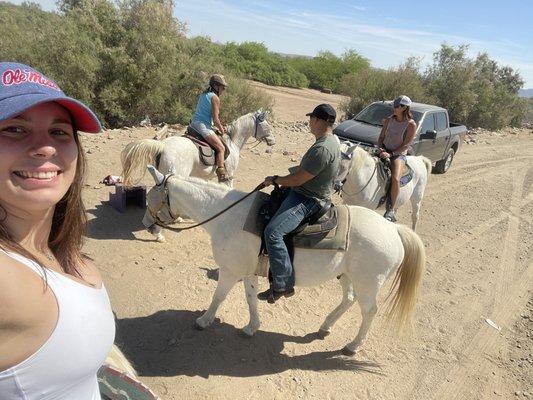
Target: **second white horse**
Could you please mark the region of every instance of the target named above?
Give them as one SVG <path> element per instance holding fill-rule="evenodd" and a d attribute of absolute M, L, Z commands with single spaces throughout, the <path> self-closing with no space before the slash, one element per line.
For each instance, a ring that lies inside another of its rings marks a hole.
<path fill-rule="evenodd" d="M 346 204 L 361 206 L 375 210 L 377 209 L 381 198 L 385 195 L 385 184 L 379 177 L 377 171 L 379 159 L 371 155 L 360 146 L 342 142 L 341 146 L 342 158 L 338 181 L 345 181 L 341 186 L 341 197 Z M 407 162 L 414 172 L 412 180 L 400 189 L 399 195 L 396 203 L 395 210 L 410 200 L 412 209 L 412 229 L 415 230 L 419 217 L 421 204 L 425 189 L 432 167 L 431 162 L 428 158 L 421 156 L 407 156 Z"/>

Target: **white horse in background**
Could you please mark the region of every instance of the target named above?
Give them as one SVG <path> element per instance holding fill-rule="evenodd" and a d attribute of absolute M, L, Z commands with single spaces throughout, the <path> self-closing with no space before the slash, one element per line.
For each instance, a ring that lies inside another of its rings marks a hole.
<path fill-rule="evenodd" d="M 409 323 L 414 311 L 417 293 L 425 265 L 425 250 L 422 242 L 416 233 L 406 226 L 391 223 L 373 211 L 362 207 L 350 206 L 351 229 L 347 251 L 307 249 L 295 248 L 294 263 L 297 286 L 315 286 L 338 277 L 343 290 L 342 301 L 326 318 L 319 330 L 319 334 L 326 336 L 334 324 L 357 299 L 362 313 L 362 321 L 357 337 L 342 350 L 346 354 L 353 355 L 364 341 L 377 310 L 377 294 L 387 278 L 397 272 L 392 291 L 396 290 L 390 304 L 389 315 L 402 326 Z M 260 328 L 257 296 L 258 278 L 255 274 L 259 261 L 260 238 L 242 229 L 257 192 L 213 220 L 201 226 L 210 234 L 213 256 L 219 268 L 218 284 L 210 306 L 204 314 L 196 320 L 197 327 L 204 329 L 214 321 L 216 311 L 231 289 L 239 280 L 243 280 L 251 320 L 243 329 L 244 334 L 251 336 Z M 246 194 L 226 186 L 190 177 L 171 176 L 165 177 L 151 166 L 150 170 L 157 184 L 147 193 L 147 211 L 142 223 L 148 228 L 156 223 L 166 225 L 172 222 L 170 215 L 185 213 L 195 221 L 203 221 L 242 198 Z"/>
<path fill-rule="evenodd" d="M 212 179 L 215 175 L 216 166 L 207 166 L 202 163 L 197 146 L 188 138 L 181 136 L 171 136 L 161 141 L 150 139 L 141 139 L 128 144 L 121 153 L 122 167 L 123 171 L 122 175 L 124 184 L 129 187 L 142 179 L 149 164 L 157 166 L 158 170 L 165 174 L 174 173 L 183 176 L 193 176 L 205 179 Z M 258 141 L 264 141 L 270 146 L 275 145 L 275 138 L 267 121 L 268 112 L 261 110 L 241 116 L 228 127 L 228 133 L 226 143 L 231 153 L 225 161 L 225 167 L 231 179 L 226 184 L 232 188 L 234 174 L 238 167 L 240 151 L 249 138 L 253 137 Z M 159 226 L 155 226 L 150 232 L 157 236 L 157 241 L 164 242 L 164 237 Z"/>
<path fill-rule="evenodd" d="M 183 176 L 193 176 L 208 179 L 214 178 L 216 166 L 207 166 L 202 163 L 197 146 L 188 138 L 181 136 L 170 136 L 161 141 L 150 139 L 141 139 L 128 144 L 121 153 L 123 183 L 127 186 L 132 186 L 143 177 L 149 164 L 154 165 L 164 174 L 171 172 Z M 272 133 L 271 128 L 266 119 L 268 111 L 259 110 L 240 117 L 229 125 L 226 143 L 231 153 L 225 161 L 226 169 L 231 178 L 227 184 L 231 187 L 234 174 L 238 165 L 240 151 L 249 138 L 253 137 L 258 141 L 266 141 L 267 145 L 271 146 L 275 144 L 275 139 Z"/>
<path fill-rule="evenodd" d="M 358 145 L 353 145 L 349 142 L 341 142 L 342 159 L 339 173 L 336 183 L 336 187 L 340 188 L 340 194 L 345 204 L 356 205 L 376 210 L 382 197 L 386 194 L 385 182 L 379 178 L 377 171 L 379 158 L 372 155 L 362 147 Z M 410 199 L 412 209 L 412 229 L 415 230 L 419 217 L 421 204 L 425 189 L 432 167 L 431 162 L 428 158 L 421 156 L 407 156 L 407 163 L 412 168 L 414 175 L 411 181 L 401 188 L 395 206 L 395 211 Z"/>

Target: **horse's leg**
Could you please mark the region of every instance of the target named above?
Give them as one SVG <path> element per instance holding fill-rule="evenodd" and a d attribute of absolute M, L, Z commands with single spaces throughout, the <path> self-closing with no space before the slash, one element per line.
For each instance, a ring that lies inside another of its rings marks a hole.
<path fill-rule="evenodd" d="M 249 324 L 243 328 L 243 332 L 245 335 L 250 337 L 253 336 L 260 326 L 260 321 L 258 311 L 258 301 L 257 297 L 258 285 L 258 277 L 255 275 L 251 276 L 243 277 L 243 285 L 244 283 L 246 297 L 249 308 L 250 318 Z"/>
<path fill-rule="evenodd" d="M 353 288 L 353 285 L 349 278 L 344 274 L 340 276 L 340 283 L 342 287 L 343 293 L 342 301 L 326 318 L 319 330 L 319 335 L 323 337 L 327 336 L 330 332 L 332 327 L 341 316 L 352 306 L 356 299 Z"/>
<path fill-rule="evenodd" d="M 367 293 L 358 296 L 358 300 L 361 310 L 362 316 L 362 320 L 360 328 L 355 340 L 345 346 L 342 350 L 343 354 L 353 356 L 361 345 L 363 344 L 372 322 L 377 312 L 377 308 L 376 301 L 377 289 L 374 294 Z"/>
<path fill-rule="evenodd" d="M 162 229 L 160 226 L 156 225 L 153 225 L 149 230 L 150 233 L 156 237 L 156 241 L 159 242 L 165 242 L 165 238 L 163 234 L 162 233 Z"/>
<path fill-rule="evenodd" d="M 414 193 L 413 195 L 410 200 L 411 200 L 412 212 L 412 228 L 414 232 L 416 228 L 416 227 L 419 217 L 421 205 L 421 199 L 415 198 L 415 197 Z"/>
<path fill-rule="evenodd" d="M 410 198 L 412 210 L 412 229 L 416 231 L 416 226 L 418 221 L 420 212 L 421 204 L 424 193 L 425 188 L 419 186 L 423 186 L 419 181 L 418 184 L 415 188 Z"/>
<path fill-rule="evenodd" d="M 215 317 L 216 312 L 219 306 L 223 301 L 226 297 L 229 292 L 240 278 L 235 276 L 232 272 L 227 270 L 227 268 L 219 268 L 219 274 L 218 283 L 211 303 L 209 307 L 205 313 L 200 317 L 196 321 L 196 327 L 199 329 L 203 329 L 210 325 L 213 321 Z"/>

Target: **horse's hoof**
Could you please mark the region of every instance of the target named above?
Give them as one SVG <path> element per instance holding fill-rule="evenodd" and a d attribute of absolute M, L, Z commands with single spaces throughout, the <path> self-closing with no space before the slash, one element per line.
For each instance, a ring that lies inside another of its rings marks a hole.
<path fill-rule="evenodd" d="M 158 236 L 156 239 L 156 241 L 160 243 L 164 243 L 166 240 L 164 236 Z"/>
<path fill-rule="evenodd" d="M 245 330 L 246 329 L 242 329 L 238 331 L 238 335 L 243 338 L 248 339 L 249 339 L 253 338 L 254 334 Z"/>
<path fill-rule="evenodd" d="M 194 324 L 194 328 L 199 331 L 202 331 L 206 328 L 204 327 L 197 322 L 199 321 L 195 321 Z"/>
<path fill-rule="evenodd" d="M 347 356 L 352 357 L 356 354 L 356 351 L 351 350 L 347 347 L 345 346 L 341 351 L 343 355 Z"/>
<path fill-rule="evenodd" d="M 317 338 L 322 340 L 326 338 L 330 333 L 330 332 L 325 330 L 319 329 L 317 333 L 316 334 Z"/>

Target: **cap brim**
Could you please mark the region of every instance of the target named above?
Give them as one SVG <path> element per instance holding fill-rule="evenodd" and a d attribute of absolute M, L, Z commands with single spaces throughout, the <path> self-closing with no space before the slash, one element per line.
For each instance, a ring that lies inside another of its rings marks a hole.
<path fill-rule="evenodd" d="M 311 113 L 307 113 L 306 116 L 313 116 L 314 115 L 312 111 Z"/>
<path fill-rule="evenodd" d="M 89 108 L 79 101 L 60 94 L 53 96 L 49 94 L 35 93 L 16 96 L 0 101 L 0 120 L 4 120 L 19 115 L 31 107 L 48 102 L 56 102 L 65 108 L 70 112 L 78 130 L 90 133 L 99 133 L 102 129 L 101 124 L 97 117 Z"/>

